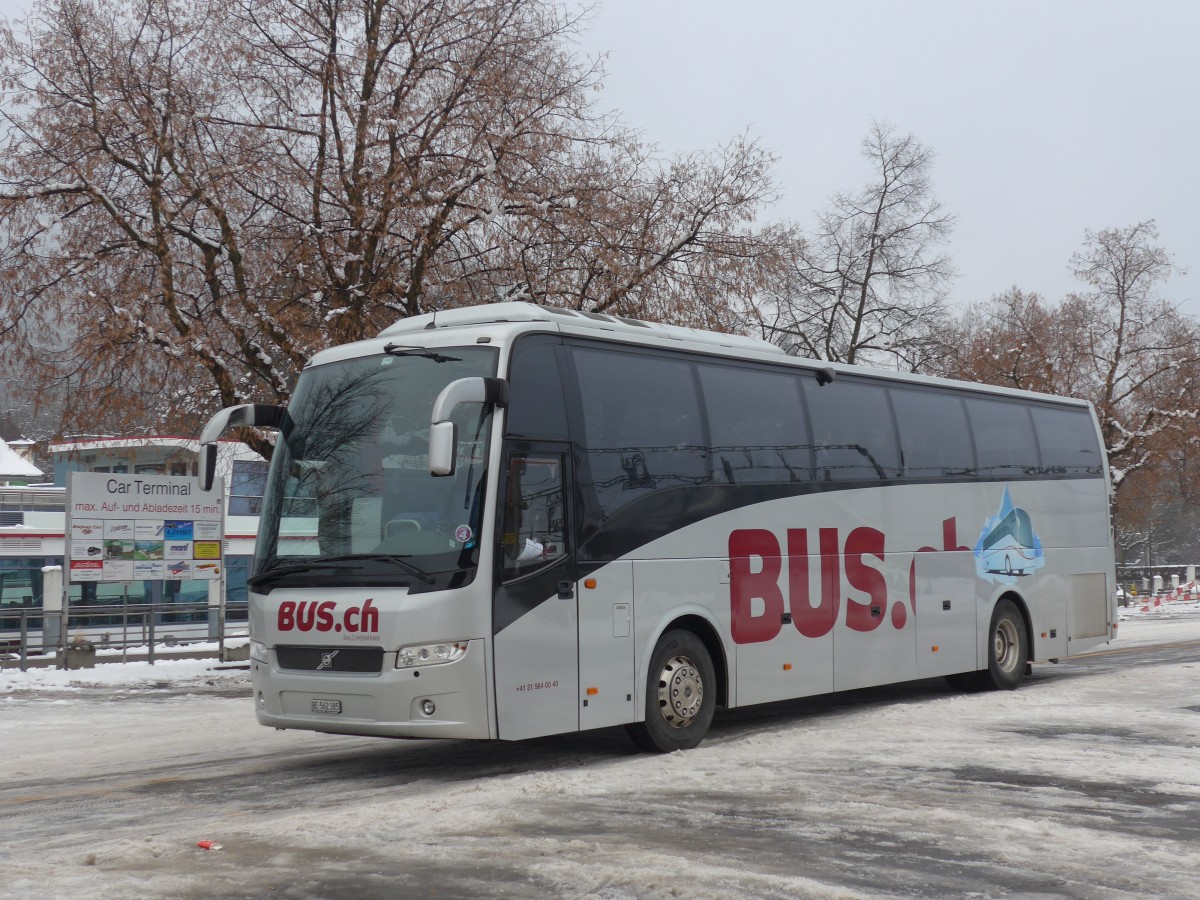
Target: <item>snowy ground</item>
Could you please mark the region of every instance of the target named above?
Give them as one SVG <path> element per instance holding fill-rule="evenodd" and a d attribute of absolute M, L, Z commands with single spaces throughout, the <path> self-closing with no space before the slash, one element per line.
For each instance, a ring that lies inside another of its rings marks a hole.
<path fill-rule="evenodd" d="M 661 757 L 637 754 L 619 729 L 513 744 L 384 741 L 267 730 L 253 723 L 246 670 L 202 660 L 104 666 L 84 672 L 0 672 L 0 739 L 5 761 L 0 803 L 7 834 L 0 846 L 0 897 L 179 897 L 664 897 L 929 896 L 1198 897 L 1200 880 L 1200 604 L 1175 602 L 1150 612 L 1123 610 L 1118 643 L 1092 656 L 1041 667 L 1019 692 L 960 695 L 933 681 L 724 713 L 700 749 Z M 220 851 L 197 848 L 205 839 L 220 842 Z"/>

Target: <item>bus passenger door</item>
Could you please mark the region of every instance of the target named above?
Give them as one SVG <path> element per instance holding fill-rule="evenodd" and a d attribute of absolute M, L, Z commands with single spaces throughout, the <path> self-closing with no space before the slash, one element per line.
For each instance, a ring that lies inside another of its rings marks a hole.
<path fill-rule="evenodd" d="M 565 444 L 521 441 L 512 443 L 505 454 L 502 477 L 497 572 L 499 579 L 493 606 L 493 645 L 498 736 L 507 741 L 575 731 L 579 729 L 578 680 L 578 624 L 575 559 L 571 540 L 570 455 Z"/>

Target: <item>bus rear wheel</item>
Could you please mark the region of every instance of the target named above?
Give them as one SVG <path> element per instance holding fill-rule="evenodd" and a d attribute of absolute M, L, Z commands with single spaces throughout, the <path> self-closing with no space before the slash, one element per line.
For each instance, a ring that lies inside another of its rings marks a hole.
<path fill-rule="evenodd" d="M 667 752 L 693 748 L 699 745 L 707 733 L 714 713 L 717 687 L 714 666 L 705 644 L 691 631 L 673 630 L 662 635 L 651 657 L 647 676 L 645 721 L 627 726 L 628 732 L 637 745 L 648 752 Z"/>
<path fill-rule="evenodd" d="M 1017 687 L 1025 673 L 1029 644 L 1024 619 L 1015 604 L 1011 600 L 1001 599 L 994 610 L 989 631 L 989 650 L 987 676 L 989 686 L 999 689 L 1011 690 Z"/>
<path fill-rule="evenodd" d="M 971 692 L 999 689 L 1011 690 L 1016 688 L 1024 675 L 1028 657 L 1029 642 L 1024 620 L 1015 603 L 1007 599 L 1002 599 L 995 606 L 988 634 L 988 668 L 946 676 L 946 680 L 953 689 Z"/>

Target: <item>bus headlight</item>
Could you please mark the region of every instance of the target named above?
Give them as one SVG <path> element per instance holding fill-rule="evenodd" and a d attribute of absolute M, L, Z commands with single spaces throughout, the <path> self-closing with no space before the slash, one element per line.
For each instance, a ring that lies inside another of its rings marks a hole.
<path fill-rule="evenodd" d="M 442 642 L 430 644 L 403 646 L 397 653 L 396 668 L 407 668 L 443 664 L 457 661 L 465 655 L 468 646 L 467 642 Z"/>
<path fill-rule="evenodd" d="M 249 641 L 249 655 L 251 660 L 264 664 L 268 662 L 266 645 L 260 641 L 254 640 Z"/>

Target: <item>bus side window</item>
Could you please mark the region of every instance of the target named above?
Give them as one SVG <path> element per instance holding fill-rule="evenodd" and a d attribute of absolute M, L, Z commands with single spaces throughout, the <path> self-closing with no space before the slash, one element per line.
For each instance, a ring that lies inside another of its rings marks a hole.
<path fill-rule="evenodd" d="M 976 463 L 970 428 L 962 397 L 952 392 L 924 390 L 919 388 L 891 386 L 889 390 L 896 416 L 905 466 L 905 477 L 915 479 L 958 477 L 974 475 Z"/>
<path fill-rule="evenodd" d="M 587 461 L 586 473 L 579 473 L 584 494 L 593 492 L 606 525 L 623 509 L 639 503 L 653 503 L 658 492 L 706 483 L 712 478 L 693 363 L 687 360 L 575 345 L 572 354 L 579 383 L 583 446 Z"/>
<path fill-rule="evenodd" d="M 966 401 L 977 453 L 980 478 L 1001 478 L 1037 474 L 1041 464 L 1028 405 L 1004 400 L 970 396 Z"/>
<path fill-rule="evenodd" d="M 1032 407 L 1031 411 L 1041 453 L 1042 474 L 1101 474 L 1103 464 L 1094 423 L 1088 411 L 1082 408 Z"/>
<path fill-rule="evenodd" d="M 523 576 L 563 557 L 566 551 L 563 463 L 561 454 L 531 453 L 514 453 L 509 458 L 507 466 L 507 485 L 501 545 L 503 560 L 503 576 L 505 580 Z"/>
<path fill-rule="evenodd" d="M 814 377 L 802 380 L 812 424 L 813 444 L 816 452 L 817 480 L 835 481 L 840 480 L 883 481 L 899 477 L 902 472 L 895 428 L 887 390 L 882 383 L 844 377 L 824 386 L 818 385 Z"/>
<path fill-rule="evenodd" d="M 725 484 L 770 483 L 796 483 L 811 481 L 811 443 L 798 379 L 789 372 L 776 372 L 729 365 L 703 365 L 698 368 L 707 412 L 715 482 Z"/>
<path fill-rule="evenodd" d="M 559 338 L 539 334 L 520 338 L 514 350 L 508 377 L 509 399 L 505 429 L 509 435 L 564 440 L 568 437 L 566 410 L 561 376 L 556 353 Z"/>

